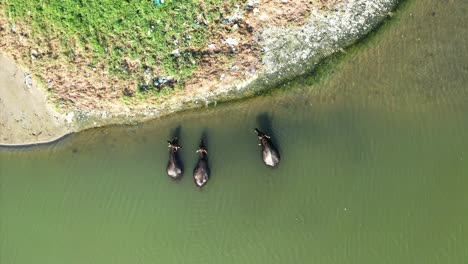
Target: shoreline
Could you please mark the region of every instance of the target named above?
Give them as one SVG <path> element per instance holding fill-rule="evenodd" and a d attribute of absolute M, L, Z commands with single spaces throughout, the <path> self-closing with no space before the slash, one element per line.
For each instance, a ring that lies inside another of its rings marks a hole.
<path fill-rule="evenodd" d="M 12 149 L 31 148 L 51 145 L 59 142 L 78 132 L 70 132 L 70 133 L 58 136 L 59 137 L 48 140 L 35 142 L 34 143 L 16 144 L 0 143 L 0 151 L 3 149 Z"/>
<path fill-rule="evenodd" d="M 13 59 L 0 54 L 0 65 L 2 69 L 0 75 L 0 145 L 26 145 L 53 141 L 60 137 L 76 130 L 66 122 L 66 116 L 56 110 L 48 100 L 47 95 L 42 87 L 35 82 L 28 71 L 23 69 L 15 63 Z"/>
<path fill-rule="evenodd" d="M 369 3 L 363 0 L 350 0 L 341 6 L 342 9 L 331 12 L 312 10 L 309 18 L 303 26 L 279 27 L 271 27 L 264 30 L 258 37 L 258 42 L 266 51 L 263 55 L 262 60 L 264 67 L 257 73 L 246 80 L 236 80 L 226 85 L 221 85 L 214 90 L 202 90 L 195 93 L 170 98 L 164 104 L 156 105 L 142 105 L 135 107 L 122 106 L 110 111 L 77 109 L 62 114 L 67 132 L 56 133 L 54 139 L 50 143 L 55 142 L 68 134 L 93 128 L 111 125 L 130 125 L 155 119 L 172 114 L 176 112 L 186 111 L 232 101 L 240 100 L 267 92 L 284 82 L 312 72 L 326 59 L 336 53 L 345 52 L 344 49 L 366 39 L 368 34 L 372 32 L 391 16 L 389 12 L 393 11 L 401 2 L 397 0 L 376 0 Z M 47 140 L 24 142 L 4 142 L 4 138 L 0 136 L 0 146 L 9 146 L 13 147 L 32 146 L 39 144 L 47 144 Z M 337 24 L 341 17 L 348 17 L 341 24 Z M 367 9 L 368 13 L 356 18 Z M 359 21 L 350 26 L 349 21 Z"/>

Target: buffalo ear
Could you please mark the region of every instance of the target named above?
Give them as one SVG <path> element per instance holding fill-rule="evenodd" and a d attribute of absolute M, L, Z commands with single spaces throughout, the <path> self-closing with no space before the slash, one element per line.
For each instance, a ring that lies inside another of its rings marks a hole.
<path fill-rule="evenodd" d="M 270 139 L 270 136 L 266 135 L 264 136 L 269 139 Z"/>

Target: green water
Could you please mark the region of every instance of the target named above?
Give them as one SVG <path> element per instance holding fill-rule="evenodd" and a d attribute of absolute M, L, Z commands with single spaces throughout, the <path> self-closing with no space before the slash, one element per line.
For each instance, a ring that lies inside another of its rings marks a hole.
<path fill-rule="evenodd" d="M 132 127 L 117 127 L 92 130 L 72 136 L 52 145 L 25 149 L 0 149 L 0 264 L 167 263 L 449 263 L 468 263 L 468 34 L 468 1 L 409 0 L 390 24 L 384 26 L 378 34 L 352 50 L 335 65 L 329 77 L 314 83 L 314 76 L 299 80 L 273 95 L 178 115 Z M 277 170 L 263 166 L 253 129 L 256 125 L 271 128 L 283 158 Z M 187 171 L 181 182 L 173 182 L 164 174 L 168 155 L 166 141 L 179 125 L 181 134 L 182 156 Z M 212 178 L 202 191 L 196 188 L 190 175 L 196 160 L 196 145 L 203 132 L 207 135 Z"/>

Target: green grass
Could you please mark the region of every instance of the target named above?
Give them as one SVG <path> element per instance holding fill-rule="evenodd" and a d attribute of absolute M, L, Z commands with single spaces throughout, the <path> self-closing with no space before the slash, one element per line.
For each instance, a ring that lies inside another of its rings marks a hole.
<path fill-rule="evenodd" d="M 89 58 L 89 68 L 102 64 L 109 73 L 122 79 L 137 78 L 141 82 L 144 71 L 149 68 L 160 76 L 174 76 L 179 87 L 189 78 L 200 60 L 199 55 L 195 51 L 206 46 L 208 41 L 216 34 L 216 29 L 220 27 L 222 18 L 229 15 L 236 4 L 240 4 L 243 0 L 197 0 L 175 1 L 167 0 L 161 5 L 155 6 L 152 0 L 35 0 L 31 1 L 17 0 L 1 0 L 0 4 L 6 11 L 6 15 L 12 19 L 12 23 L 19 22 L 30 27 L 35 44 L 45 50 L 50 49 L 49 43 L 53 41 L 60 44 L 50 52 L 54 58 L 61 58 L 73 65 L 73 58 L 77 51 Z M 127 70 L 125 60 L 139 60 L 138 69 L 133 72 Z M 170 55 L 174 49 L 179 49 L 181 55 L 177 56 Z"/>

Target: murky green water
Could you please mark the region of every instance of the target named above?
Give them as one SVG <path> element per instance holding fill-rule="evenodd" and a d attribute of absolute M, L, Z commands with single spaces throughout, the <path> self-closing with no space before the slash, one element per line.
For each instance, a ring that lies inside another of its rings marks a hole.
<path fill-rule="evenodd" d="M 264 97 L 196 112 L 177 115 L 138 126 L 98 129 L 72 136 L 51 146 L 28 149 L 4 149 L 0 151 L 0 264 L 165 263 L 468 263 L 468 20 L 468 1 L 417 0 L 408 2 L 390 26 L 385 26 L 380 33 L 347 55 L 328 79 L 312 85 L 308 79 L 291 84 L 292 88 Z M 278 169 L 272 170 L 262 164 L 253 128 L 260 125 L 271 127 L 284 159 Z M 173 182 L 164 174 L 167 158 L 166 140 L 179 125 L 181 129 L 182 156 L 187 170 L 181 182 Z M 195 187 L 190 173 L 196 161 L 195 148 L 202 133 L 206 133 L 213 178 L 201 192 Z"/>

